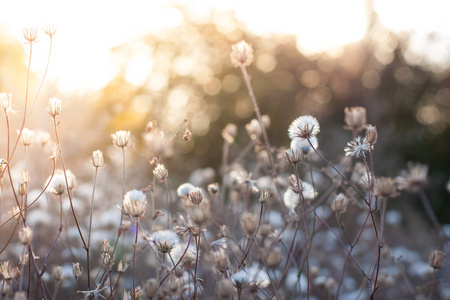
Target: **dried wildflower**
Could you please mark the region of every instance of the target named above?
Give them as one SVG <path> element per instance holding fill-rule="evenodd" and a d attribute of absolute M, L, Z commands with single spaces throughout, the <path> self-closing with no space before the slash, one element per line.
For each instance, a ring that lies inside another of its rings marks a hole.
<path fill-rule="evenodd" d="M 248 66 L 252 63 L 253 59 L 253 50 L 252 46 L 243 40 L 240 41 L 232 46 L 232 50 L 230 55 L 231 61 L 235 67 L 237 67 L 244 66 L 244 67 Z"/>
<path fill-rule="evenodd" d="M 355 132 L 358 132 L 362 130 L 366 127 L 366 109 L 363 107 L 346 107 L 344 113 L 345 111 L 345 115 L 344 120 L 345 124 L 344 129 L 351 130 Z"/>
<path fill-rule="evenodd" d="M 7 161 L 3 159 L 0 158 L 0 180 L 2 180 L 4 178 L 5 174 L 5 170 L 7 165 Z"/>
<path fill-rule="evenodd" d="M 54 176 L 47 179 L 45 186 L 49 185 L 46 191 L 53 194 L 58 196 L 63 194 L 65 192 L 66 186 L 65 178 L 63 174 L 55 172 Z M 50 180 L 50 185 L 49 183 Z"/>
<path fill-rule="evenodd" d="M 30 130 L 26 128 L 23 128 L 22 133 L 20 137 L 20 142 L 26 147 L 31 146 L 34 140 L 34 131 Z M 20 134 L 20 132 L 18 129 L 18 134 Z"/>
<path fill-rule="evenodd" d="M 57 27 L 53 25 L 51 26 L 47 26 L 43 29 L 44 33 L 48 35 L 51 39 L 54 36 L 57 30 Z"/>
<path fill-rule="evenodd" d="M 269 268 L 276 269 L 281 262 L 283 257 L 283 255 L 281 247 L 277 246 L 275 246 L 268 254 L 266 259 L 267 265 Z"/>
<path fill-rule="evenodd" d="M 6 280 L 10 280 L 14 278 L 18 275 L 19 271 L 18 268 L 14 268 L 10 265 L 9 261 L 3 261 L 1 262 L 0 263 L 0 272 L 4 279 Z"/>
<path fill-rule="evenodd" d="M 249 123 L 245 125 L 245 130 L 246 128 L 247 133 L 252 140 L 256 140 L 257 139 L 262 135 L 262 131 L 261 126 L 258 120 L 256 119 L 252 119 Z M 267 129 L 270 125 L 270 117 L 264 114 L 261 118 L 262 126 Z"/>
<path fill-rule="evenodd" d="M 106 266 L 111 266 L 111 268 L 114 264 L 115 258 L 115 254 L 107 253 L 101 253 L 101 263 Z"/>
<path fill-rule="evenodd" d="M 398 196 L 397 187 L 395 182 L 396 181 L 391 178 L 389 178 L 381 177 L 376 179 L 374 189 L 375 195 L 378 196 L 386 198 L 393 198 Z"/>
<path fill-rule="evenodd" d="M 302 159 L 303 159 L 302 154 L 303 153 L 298 150 L 290 149 L 286 149 L 288 150 L 285 150 L 285 159 L 286 163 L 289 163 L 295 165 L 299 163 L 301 163 Z"/>
<path fill-rule="evenodd" d="M 57 282 L 61 282 L 63 280 L 62 267 L 60 266 L 54 266 L 52 272 L 52 278 Z"/>
<path fill-rule="evenodd" d="M 304 139 L 310 139 L 315 136 L 320 132 L 320 126 L 316 118 L 309 115 L 304 115 L 306 116 L 301 116 L 293 121 L 290 125 L 288 129 L 288 134 L 291 139 L 297 138 Z"/>
<path fill-rule="evenodd" d="M 24 37 L 27 41 L 27 43 L 32 44 L 32 43 L 37 41 L 37 36 L 38 38 L 37 32 L 37 28 L 33 27 L 28 27 L 23 30 Z"/>
<path fill-rule="evenodd" d="M 341 193 L 337 194 L 339 195 L 336 195 L 332 203 L 331 204 L 331 210 L 339 214 L 346 212 L 347 206 L 349 201 L 347 197 Z"/>
<path fill-rule="evenodd" d="M 102 241 L 102 245 L 101 252 L 104 253 L 109 253 L 111 250 L 110 242 L 108 240 L 104 240 Z"/>
<path fill-rule="evenodd" d="M 229 237 L 230 233 L 228 227 L 225 225 L 220 225 L 219 230 L 218 236 L 221 237 Z"/>
<path fill-rule="evenodd" d="M 203 192 L 201 188 L 197 187 L 195 187 L 195 188 L 189 191 L 189 201 L 195 205 L 200 205 L 202 202 L 204 198 Z"/>
<path fill-rule="evenodd" d="M 266 237 L 267 237 L 271 234 L 272 228 L 273 227 L 269 224 L 265 223 L 263 224 L 261 224 L 259 232 L 260 235 L 265 238 Z"/>
<path fill-rule="evenodd" d="M 190 140 L 192 136 L 192 134 L 190 130 L 186 128 L 184 133 L 183 136 L 183 140 L 187 141 L 191 141 Z"/>
<path fill-rule="evenodd" d="M 127 147 L 130 141 L 130 132 L 128 131 L 116 131 L 115 133 L 111 135 L 111 136 L 113 140 L 113 144 L 117 147 L 122 148 Z"/>
<path fill-rule="evenodd" d="M 12 207 L 8 210 L 8 214 L 12 217 L 17 220 L 20 216 L 21 215 L 21 211 L 19 207 L 18 206 L 14 206 Z"/>
<path fill-rule="evenodd" d="M 81 267 L 80 266 L 78 262 L 76 263 L 72 263 L 73 267 L 72 273 L 74 278 L 78 279 L 82 274 L 83 272 L 83 268 Z"/>
<path fill-rule="evenodd" d="M 11 100 L 12 96 L 11 94 L 1 93 L 0 94 L 0 106 L 4 111 L 7 115 L 8 112 L 12 112 L 12 107 Z"/>
<path fill-rule="evenodd" d="M 408 170 L 402 171 L 400 175 L 395 179 L 397 186 L 399 190 L 404 190 L 415 193 L 420 191 L 427 182 L 428 167 L 419 163 L 415 163 L 409 162 L 407 166 Z"/>
<path fill-rule="evenodd" d="M 164 165 L 162 164 L 157 164 L 154 170 L 153 169 L 153 173 L 158 180 L 160 182 L 164 182 L 168 177 L 168 172 Z"/>
<path fill-rule="evenodd" d="M 231 299 L 233 298 L 235 293 L 235 289 L 230 279 L 229 279 L 224 278 L 219 281 L 218 286 L 217 294 L 220 299 Z"/>
<path fill-rule="evenodd" d="M 230 123 L 226 125 L 222 132 L 222 136 L 224 140 L 231 144 L 234 143 L 234 138 L 236 137 L 238 129 L 236 125 Z"/>
<path fill-rule="evenodd" d="M 124 261 L 120 260 L 117 265 L 117 272 L 123 273 L 124 272 L 125 272 L 128 267 L 128 264 L 127 263 L 123 263 L 123 262 Z"/>
<path fill-rule="evenodd" d="M 138 190 L 134 190 L 127 192 L 128 193 L 124 196 L 123 205 L 123 213 L 131 218 L 136 221 L 140 218 L 143 218 L 145 214 L 147 205 L 146 197 L 144 193 L 142 191 Z"/>
<path fill-rule="evenodd" d="M 187 250 L 186 249 L 187 245 L 188 244 L 184 243 L 183 244 L 179 244 L 173 248 L 172 252 L 171 253 L 172 258 L 175 263 L 179 262 L 181 260 L 180 264 L 185 268 L 189 268 L 195 264 L 196 258 L 197 249 L 192 242 L 189 246 Z"/>
<path fill-rule="evenodd" d="M 241 288 L 248 286 L 252 288 L 257 288 L 261 289 L 267 287 L 270 282 L 269 278 L 266 272 L 258 267 L 258 264 L 254 263 L 252 266 L 246 269 L 243 269 L 236 273 L 231 276 L 234 283 L 236 287 Z"/>
<path fill-rule="evenodd" d="M 94 150 L 92 156 L 92 163 L 94 167 L 98 168 L 103 167 L 105 166 L 103 154 L 101 150 Z"/>
<path fill-rule="evenodd" d="M 23 226 L 19 231 L 19 239 L 21 243 L 22 244 L 27 246 L 30 245 L 33 238 L 33 232 L 31 228 L 27 226 Z"/>
<path fill-rule="evenodd" d="M 361 157 L 365 157 L 365 152 L 370 152 L 371 148 L 372 149 L 371 145 L 367 142 L 366 138 L 357 137 L 356 139 L 352 141 L 347 143 L 347 147 L 344 149 L 345 153 L 346 156 Z"/>
<path fill-rule="evenodd" d="M 136 286 L 135 288 L 130 291 L 130 296 L 132 300 L 136 300 L 141 299 L 141 296 L 142 298 L 144 294 L 141 287 L 140 286 Z"/>
<path fill-rule="evenodd" d="M 149 133 L 150 132 L 157 126 L 157 121 L 150 121 L 146 124 L 145 131 L 145 132 Z"/>
<path fill-rule="evenodd" d="M 145 281 L 143 285 L 143 289 L 146 297 L 150 299 L 151 299 L 157 295 L 159 287 L 159 283 L 155 280 L 157 279 L 152 279 Z"/>
<path fill-rule="evenodd" d="M 188 198 L 189 194 L 189 192 L 195 188 L 195 186 L 189 183 L 184 183 L 179 186 L 177 190 L 177 195 L 182 198 Z"/>
<path fill-rule="evenodd" d="M 295 209 L 299 204 L 300 206 L 300 199 L 298 193 L 295 192 L 291 189 L 287 189 L 284 194 L 283 196 L 283 200 L 286 207 L 290 209 Z"/>
<path fill-rule="evenodd" d="M 28 183 L 24 182 L 20 182 L 18 188 L 18 193 L 23 196 L 28 194 Z"/>
<path fill-rule="evenodd" d="M 443 252 L 438 250 L 433 250 L 430 254 L 429 261 L 429 265 L 436 270 L 436 269 L 440 269 L 444 266 L 444 262 L 446 255 L 447 254 Z"/>
<path fill-rule="evenodd" d="M 270 191 L 268 190 L 264 190 L 266 191 L 261 192 L 260 199 L 259 197 L 259 202 L 263 204 L 267 203 L 270 198 Z"/>
<path fill-rule="evenodd" d="M 62 111 L 61 104 L 61 100 L 58 99 L 54 97 L 52 98 L 50 98 L 49 103 L 49 107 L 48 105 L 47 111 L 52 118 L 54 118 L 59 115 Z"/>
<path fill-rule="evenodd" d="M 211 215 L 210 206 L 208 205 L 201 205 L 196 207 L 192 207 L 189 211 L 190 218 L 196 223 L 196 224 L 201 225 L 205 223 L 211 219 Z"/>
<path fill-rule="evenodd" d="M 217 194 L 219 192 L 220 188 L 218 183 L 216 182 L 217 183 L 213 183 L 209 184 L 207 188 L 209 193 L 213 196 Z"/>
<path fill-rule="evenodd" d="M 174 231 L 168 230 L 161 230 L 163 231 L 158 231 L 154 233 L 151 237 L 151 238 L 157 249 L 159 251 L 162 253 L 171 253 L 172 249 L 179 243 L 179 239 L 177 235 Z"/>
<path fill-rule="evenodd" d="M 163 132 L 159 130 L 152 130 L 151 132 L 144 134 L 144 139 L 149 150 L 151 154 L 160 157 L 166 157 L 170 156 L 173 152 L 170 141 Z"/>
<path fill-rule="evenodd" d="M 214 264 L 217 270 L 222 273 L 226 273 L 228 270 L 230 266 L 230 262 L 229 258 L 227 254 L 224 250 L 220 249 L 220 250 L 211 252 L 212 257 L 212 261 Z"/>
<path fill-rule="evenodd" d="M 93 298 L 97 300 L 97 299 L 101 298 L 106 299 L 102 294 L 101 296 L 101 292 L 107 289 L 109 289 L 109 286 L 101 286 L 100 284 L 96 284 L 98 285 L 92 290 L 85 291 L 81 291 L 77 292 L 80 293 L 84 294 L 84 297 L 81 299 L 83 300 L 87 299 L 91 299 Z"/>
<path fill-rule="evenodd" d="M 197 236 L 200 234 L 201 230 L 199 226 L 193 222 L 193 220 L 189 218 L 187 221 L 181 216 L 180 215 L 181 222 L 182 220 L 183 225 L 179 225 L 175 226 L 174 230 L 177 234 L 182 235 L 186 235 L 187 237 L 191 232 L 193 236 Z"/>
<path fill-rule="evenodd" d="M 258 224 L 258 217 L 251 213 L 244 213 L 241 218 L 241 225 L 244 235 L 248 238 L 249 238 L 253 237 L 256 231 Z"/>
<path fill-rule="evenodd" d="M 300 138 L 296 138 L 292 139 L 290 144 L 290 148 L 295 151 L 299 151 L 306 155 L 310 153 L 312 149 L 310 144 L 309 142 L 313 145 L 314 149 L 318 149 L 318 141 L 317 137 L 314 136 L 309 139 L 309 141 L 304 139 Z"/>
<path fill-rule="evenodd" d="M 23 170 L 21 173 L 22 177 L 22 181 L 25 183 L 29 183 L 31 181 L 31 177 L 28 170 Z"/>
<path fill-rule="evenodd" d="M 366 130 L 366 138 L 368 142 L 368 143 L 372 145 L 376 143 L 378 138 L 378 135 L 376 127 L 371 125 L 367 125 Z"/>

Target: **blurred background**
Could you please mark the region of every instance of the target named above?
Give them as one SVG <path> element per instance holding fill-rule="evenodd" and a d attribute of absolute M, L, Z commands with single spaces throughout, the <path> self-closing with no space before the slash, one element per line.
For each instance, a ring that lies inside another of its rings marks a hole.
<path fill-rule="evenodd" d="M 179 138 L 174 141 L 173 154 L 163 159 L 175 187 L 188 179 L 194 169 L 209 167 L 220 169 L 223 142 L 221 132 L 228 122 L 238 125 L 239 133 L 231 154 L 231 158 L 250 141 L 243 127 L 255 117 L 240 71 L 232 66 L 229 57 L 231 46 L 243 38 L 253 45 L 255 57 L 253 64 L 248 68 L 261 112 L 270 116 L 271 124 L 268 133 L 273 147 L 289 147 L 288 125 L 300 115 L 311 114 L 320 121 L 319 147 L 326 157 L 333 160 L 343 156 L 346 144 L 352 135 L 343 129 L 344 108 L 348 106 L 363 106 L 367 108 L 368 122 L 378 127 L 379 138 L 375 148 L 375 174 L 381 176 L 396 177 L 410 160 L 430 166 L 428 193 L 442 223 L 450 222 L 450 198 L 445 186 L 450 177 L 450 50 L 450 3 L 444 0 L 418 1 L 361 0 L 269 1 L 175 1 L 83 1 L 69 4 L 59 1 L 10 1 L 0 4 L 0 91 L 13 94 L 13 108 L 20 113 L 12 116 L 13 128 L 17 128 L 22 114 L 30 47 L 25 42 L 22 31 L 27 26 L 39 27 L 38 43 L 34 44 L 31 65 L 30 100 L 34 99 L 47 64 L 51 39 L 40 29 L 47 25 L 56 25 L 58 29 L 53 41 L 48 72 L 26 127 L 51 131 L 51 123 L 45 110 L 50 96 L 64 101 L 60 127 L 65 153 L 70 168 L 79 176 L 92 176 L 92 169 L 86 170 L 92 150 L 100 149 L 109 154 L 107 163 L 114 165 L 118 150 L 113 148 L 110 135 L 117 130 L 130 130 L 140 161 L 151 159 L 141 138 L 146 124 L 154 119 L 166 133 L 174 133 L 186 118 L 193 137 L 188 143 Z M 139 182 L 134 186 L 144 186 L 152 180 L 151 168 L 146 164 L 135 164 L 133 174 Z M 421 209 L 420 200 L 399 199 L 398 206 L 407 202 Z M 6 138 L 0 141 L 0 156 L 5 157 Z M 7 132 L 3 121 L 0 126 L 2 137 Z"/>

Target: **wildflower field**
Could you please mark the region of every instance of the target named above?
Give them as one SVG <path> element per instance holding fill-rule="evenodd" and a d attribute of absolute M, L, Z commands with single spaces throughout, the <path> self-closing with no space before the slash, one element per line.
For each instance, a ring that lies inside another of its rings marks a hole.
<path fill-rule="evenodd" d="M 255 47 L 243 38 L 214 41 L 201 47 L 218 48 L 213 60 L 233 68 L 220 85 L 231 94 L 241 88 L 236 107 L 221 115 L 239 114 L 238 123 L 222 118 L 215 126 L 213 114 L 221 108 L 201 101 L 200 91 L 189 99 L 194 106 L 177 111 L 166 102 L 151 114 L 120 115 L 116 123 L 102 127 L 101 103 L 96 112 L 81 111 L 56 94 L 44 99 L 53 90 L 46 84 L 45 76 L 34 85 L 30 84 L 30 70 L 23 80 L 24 98 L 19 99 L 5 89 L 0 95 L 2 119 L 0 183 L 0 299 L 330 299 L 450 299 L 450 267 L 445 262 L 449 247 L 450 229 L 447 203 L 439 213 L 431 197 L 448 200 L 449 185 L 430 183 L 428 163 L 417 161 L 402 162 L 398 154 L 389 156 L 384 135 L 392 137 L 373 105 L 344 105 L 339 112 L 314 114 L 313 108 L 300 109 L 315 97 L 318 106 L 328 105 L 330 89 L 319 86 L 317 74 L 307 70 L 300 71 L 299 80 L 313 92 L 296 96 L 299 103 L 272 109 L 257 96 L 265 93 L 277 99 L 258 78 L 258 91 L 254 85 L 254 76 L 272 62 L 257 46 L 265 44 L 252 36 Z M 34 48 L 58 38 L 56 27 L 48 27 L 41 31 L 33 27 L 24 30 L 30 64 Z M 118 79 L 115 87 L 106 87 L 103 93 L 112 100 L 131 91 Z M 29 127 L 30 119 L 38 114 L 47 130 Z M 215 83 L 208 80 L 203 96 L 214 96 Z M 215 132 L 207 147 L 200 147 L 206 143 L 208 130 Z M 442 99 L 450 98 L 448 89 L 441 89 Z M 280 78 L 277 86 L 289 85 L 289 80 Z M 195 90 L 195 85 L 183 84 L 183 89 Z M 377 155 L 378 144 L 386 157 Z M 430 192 L 430 186 L 445 194 Z M 82 122 L 87 116 L 95 121 Z M 330 124 L 327 118 L 339 121 Z"/>

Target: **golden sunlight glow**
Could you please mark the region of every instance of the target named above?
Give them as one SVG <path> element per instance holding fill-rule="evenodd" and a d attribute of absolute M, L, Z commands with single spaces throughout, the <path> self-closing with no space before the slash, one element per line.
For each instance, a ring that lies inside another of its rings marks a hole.
<path fill-rule="evenodd" d="M 30 1 L 4 1 L 0 5 L 0 24 L 3 34 L 22 41 L 22 29 L 27 26 L 35 26 L 41 28 L 47 25 L 57 25 L 58 30 L 54 38 L 53 50 L 48 77 L 50 81 L 65 91 L 83 93 L 87 91 L 100 89 L 120 71 L 125 71 L 125 78 L 130 84 L 139 85 L 146 82 L 151 89 L 160 90 L 168 84 L 166 74 L 167 70 L 154 70 L 154 62 L 146 49 L 139 49 L 132 53 L 127 70 L 119 70 L 119 62 L 114 60 L 110 50 L 117 46 L 136 41 L 146 33 L 159 31 L 176 27 L 180 24 L 185 16 L 196 22 L 215 22 L 218 29 L 228 37 L 237 38 L 234 24 L 229 16 L 215 17 L 214 11 L 234 11 L 237 19 L 246 24 L 244 30 L 259 35 L 287 34 L 296 36 L 298 49 L 307 55 L 315 55 L 321 52 L 326 52 L 332 56 L 338 56 L 343 46 L 359 40 L 365 36 L 367 24 L 366 11 L 367 0 L 281 0 L 277 1 L 237 0 L 192 0 L 148 1 L 140 0 L 125 2 L 101 0 L 95 1 L 82 0 L 75 2 L 67 2 L 52 0 Z M 441 36 L 445 37 L 450 26 L 448 19 L 444 25 L 442 14 L 449 9 L 443 0 L 430 0 L 433 4 L 410 0 L 393 1 L 385 0 L 374 0 L 374 6 L 383 24 L 398 31 L 419 30 L 422 34 L 446 30 Z M 230 78 L 221 82 L 186 55 L 178 57 L 173 63 L 172 71 L 182 76 L 192 75 L 202 84 L 207 93 L 214 94 L 221 90 L 230 91 L 236 89 L 236 83 Z M 48 50 L 47 36 L 40 30 L 39 47 L 34 47 L 34 58 L 31 70 L 42 74 L 45 69 Z M 276 65 L 276 61 L 268 54 L 257 59 L 256 65 L 262 72 L 270 72 Z M 448 47 L 428 46 L 434 61 L 445 55 L 442 51 Z M 412 42 L 419 48 L 425 49 L 426 40 L 411 38 Z M 364 81 L 369 87 L 377 81 L 368 73 Z M 312 73 L 310 78 L 303 78 L 307 83 L 314 85 L 314 77 Z M 433 7 L 436 15 L 427 13 Z M 420 15 L 421 22 L 417 22 L 416 15 Z M 413 10 L 417 13 L 407 13 Z"/>

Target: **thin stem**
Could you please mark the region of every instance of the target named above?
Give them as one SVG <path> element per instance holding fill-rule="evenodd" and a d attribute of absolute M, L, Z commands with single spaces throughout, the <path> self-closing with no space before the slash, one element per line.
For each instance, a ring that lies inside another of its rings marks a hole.
<path fill-rule="evenodd" d="M 64 176 L 65 178 L 67 191 L 70 204 L 73 216 L 81 239 L 83 244 L 83 248 L 87 250 L 87 245 L 85 241 L 79 224 L 77 219 L 72 200 L 71 193 L 71 189 L 70 189 L 68 180 L 66 170 L 61 144 L 59 140 L 59 136 L 58 134 L 56 118 L 54 116 L 53 121 L 54 126 L 56 141 L 57 139 L 57 144 L 59 148 L 59 153 L 61 157 L 61 161 L 63 169 Z"/>
<path fill-rule="evenodd" d="M 447 246 L 447 239 L 445 234 L 442 228 L 439 223 L 439 222 L 427 196 L 423 190 L 420 190 L 420 198 L 423 205 L 425 209 L 425 211 L 428 217 L 432 223 L 436 232 L 437 232 L 439 238 L 444 246 Z"/>
<path fill-rule="evenodd" d="M 170 193 L 167 179 L 163 182 L 165 182 L 165 193 L 167 212 L 167 229 L 171 228 L 170 227 L 170 208 L 169 195 Z"/>
<path fill-rule="evenodd" d="M 323 160 L 331 167 L 340 175 L 342 179 L 344 179 L 347 183 L 366 203 L 367 204 L 369 204 L 367 200 L 353 185 L 340 171 L 325 158 L 321 155 L 313 145 L 310 140 L 311 139 L 306 139 L 310 145 L 311 147 L 319 157 Z"/>
<path fill-rule="evenodd" d="M 71 299 L 73 300 L 76 292 L 78 288 L 78 277 L 76 277 L 75 280 L 74 286 L 74 290 L 72 294 L 72 298 Z M 89 288 L 88 290 L 90 290 Z"/>
<path fill-rule="evenodd" d="M 87 253 L 87 268 L 88 286 L 88 290 L 90 290 L 90 284 L 91 280 L 90 273 L 90 244 L 92 228 L 92 219 L 94 207 L 94 199 L 96 184 L 98 172 L 98 167 L 95 167 L 95 171 L 94 178 L 92 195 L 90 207 L 89 226 L 88 232 Z"/>
<path fill-rule="evenodd" d="M 284 211 L 287 210 L 282 199 L 278 183 L 276 167 L 275 166 L 272 155 L 272 149 L 270 145 L 266 130 L 263 124 L 259 107 L 254 94 L 250 79 L 245 66 L 241 64 L 240 67 L 242 73 L 249 93 L 250 98 L 251 98 L 255 113 L 261 129 L 267 152 L 272 171 L 272 178 L 275 184 L 277 192 L 278 199 L 280 203 L 281 207 Z"/>
<path fill-rule="evenodd" d="M 52 42 L 53 40 L 51 35 L 50 37 L 50 43 L 48 57 L 45 71 L 37 92 L 34 100 L 26 117 L 25 120 L 27 120 L 31 113 L 37 100 L 39 94 L 43 84 L 46 77 L 47 72 L 49 67 L 52 49 Z"/>
<path fill-rule="evenodd" d="M 185 255 L 190 245 L 192 238 L 192 232 L 188 232 L 190 233 L 188 242 L 186 247 L 182 255 L 179 260 L 172 269 L 168 272 L 164 278 L 160 281 L 158 289 L 159 289 L 164 282 L 168 277 L 176 268 L 181 262 Z"/>
<path fill-rule="evenodd" d="M 256 245 L 257 250 L 258 248 L 259 255 L 266 271 L 270 281 L 270 285 L 272 285 L 273 293 L 274 294 L 276 299 L 280 299 L 278 296 L 277 290 L 274 283 L 273 282 L 272 278 L 270 276 L 269 270 L 265 261 L 263 253 L 261 251 L 261 247 L 259 247 L 258 241 L 255 241 Z"/>
<path fill-rule="evenodd" d="M 242 266 L 250 251 L 253 245 L 254 240 L 255 240 L 259 230 L 261 223 L 262 219 L 263 211 L 264 204 L 262 203 L 261 202 L 260 209 L 261 207 L 260 212 L 259 218 L 258 225 L 254 234 L 250 241 L 250 244 L 249 244 L 245 253 L 238 267 L 238 270 Z"/>
<path fill-rule="evenodd" d="M 309 299 L 310 291 L 310 286 L 309 265 L 309 251 L 308 234 L 306 224 L 306 213 L 305 211 L 306 201 L 303 195 L 301 184 L 297 167 L 297 164 L 294 164 L 294 170 L 297 183 L 297 186 L 300 191 L 299 196 L 301 200 L 301 205 L 302 221 L 304 229 L 305 239 L 305 246 L 306 264 L 307 286 L 307 299 Z"/>
<path fill-rule="evenodd" d="M 195 264 L 194 281 L 194 294 L 193 299 L 195 300 L 196 298 L 198 286 L 197 274 L 198 266 L 199 252 L 201 233 L 201 229 L 199 226 L 200 233 L 196 238 L 196 260 Z"/>
<path fill-rule="evenodd" d="M 139 224 L 138 220 L 135 221 L 136 233 L 135 238 L 135 242 L 133 246 L 133 254 L 132 263 L 133 267 L 132 272 L 132 279 L 133 291 L 135 291 L 135 266 L 136 254 L 137 244 L 138 238 Z"/>

